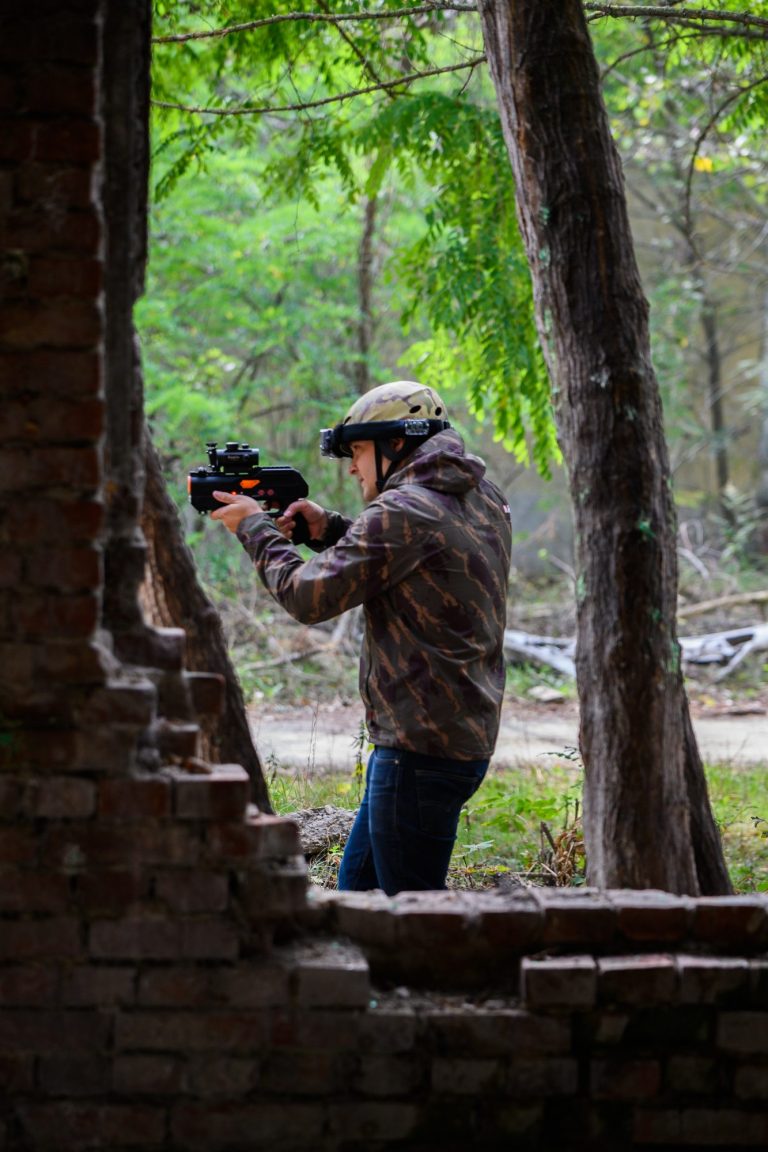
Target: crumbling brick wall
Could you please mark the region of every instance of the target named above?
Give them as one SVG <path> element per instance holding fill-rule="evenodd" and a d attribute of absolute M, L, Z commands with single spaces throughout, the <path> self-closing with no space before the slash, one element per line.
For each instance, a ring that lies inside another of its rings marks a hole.
<path fill-rule="evenodd" d="M 146 0 L 30 0 L 4 6 L 0 18 L 0 494 L 0 1150 L 303 1150 L 577 1148 L 765 1147 L 768 1143 L 768 909 L 765 897 L 692 901 L 657 893 L 535 892 L 384 897 L 309 893 L 295 825 L 249 806 L 247 776 L 237 765 L 193 770 L 199 712 L 221 702 L 218 680 L 185 672 L 183 632 L 147 628 L 137 607 L 144 549 L 137 527 L 141 496 L 141 376 L 130 311 L 141 286 L 144 259 L 149 11 Z"/>

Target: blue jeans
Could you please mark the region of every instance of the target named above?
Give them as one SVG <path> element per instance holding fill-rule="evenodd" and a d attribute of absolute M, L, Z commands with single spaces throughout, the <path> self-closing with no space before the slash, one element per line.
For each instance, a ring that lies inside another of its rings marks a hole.
<path fill-rule="evenodd" d="M 365 792 L 343 855 L 338 878 L 338 890 L 357 891 L 381 888 L 389 895 L 402 891 L 444 889 L 461 810 L 483 781 L 489 760 L 461 761 L 432 757 L 401 749 L 376 747 L 369 757 Z"/>

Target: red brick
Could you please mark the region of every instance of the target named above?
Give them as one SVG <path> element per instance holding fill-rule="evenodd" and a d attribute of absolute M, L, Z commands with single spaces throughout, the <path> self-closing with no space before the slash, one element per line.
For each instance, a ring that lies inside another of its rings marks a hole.
<path fill-rule="evenodd" d="M 12 877 L 0 871 L 0 913 L 65 913 L 70 901 L 68 879 L 63 873 L 14 869 Z"/>
<path fill-rule="evenodd" d="M 17 761 L 25 770 L 40 769 L 47 771 L 64 769 L 70 765 L 75 754 L 77 743 L 77 733 L 72 727 L 30 727 L 18 732 L 14 740 L 14 754 Z M 33 666 L 33 670 L 36 675 L 39 670 Z"/>
<path fill-rule="evenodd" d="M 76 1097 L 101 1095 L 109 1086 L 110 1074 L 109 1063 L 100 1057 L 92 1057 L 79 1059 L 68 1056 L 41 1059 L 39 1063 L 38 1080 L 41 1090 L 47 1095 Z"/>
<path fill-rule="evenodd" d="M 545 918 L 539 905 L 527 895 L 513 896 L 490 896 L 483 893 L 471 893 L 478 898 L 472 910 L 473 922 L 477 924 L 477 934 L 495 952 L 519 952 L 534 945 L 540 939 Z"/>
<path fill-rule="evenodd" d="M 9 777 L 0 777 L 0 821 L 15 819 L 20 814 L 22 802 L 25 792 L 25 781 L 21 778 Z M 4 755 L 0 760 L 0 768 L 5 766 L 6 757 Z M 2 888 L 0 884 L 0 899 L 2 894 Z"/>
<path fill-rule="evenodd" d="M 82 258 L 76 259 L 69 257 L 49 258 L 44 255 L 31 259 L 27 284 L 29 294 L 40 299 L 50 296 L 67 296 L 93 298 L 98 296 L 103 286 L 103 265 L 101 261 L 91 258 Z"/>
<path fill-rule="evenodd" d="M 768 1111 L 748 1112 L 744 1109 L 730 1108 L 713 1108 L 703 1109 L 688 1108 L 681 1112 L 681 1144 L 698 1147 L 723 1146 L 753 1147 L 764 1149 L 768 1146 Z"/>
<path fill-rule="evenodd" d="M 35 816 L 52 819 L 86 818 L 94 814 L 96 806 L 96 790 L 93 781 L 76 777 L 54 777 L 38 779 L 35 791 Z"/>
<path fill-rule="evenodd" d="M 14 208 L 5 215 L 1 235 L 7 249 L 29 255 L 37 253 L 49 257 L 59 254 L 97 258 L 101 256 L 102 224 L 99 214 L 91 207 L 66 209 L 62 206 L 46 204 Z M 30 301 L 26 309 L 17 304 L 13 327 L 17 327 L 37 311 L 38 315 L 49 317 L 48 324 L 52 324 L 51 315 L 56 315 L 49 302 L 46 310 Z M 43 340 L 34 341 L 17 339 L 8 343 L 21 349 L 34 347 L 48 342 Z M 63 348 L 79 346 L 63 342 Z M 60 305 L 66 301 L 56 301 Z"/>
<path fill-rule="evenodd" d="M 503 1071 L 504 1066 L 500 1060 L 451 1057 L 437 1057 L 432 1062 L 430 1087 L 433 1091 L 441 1096 L 464 1095 L 474 1096 L 492 1094 L 498 1094 L 504 1078 Z M 283 1090 L 288 1090 L 287 1083 Z"/>
<path fill-rule="evenodd" d="M 36 1061 L 33 1055 L 14 1055 L 0 1054 L 0 1090 L 9 1094 L 17 1092 L 29 1092 L 34 1086 Z M 0 1126 L 0 1137 L 3 1130 Z"/>
<path fill-rule="evenodd" d="M 166 904 L 171 912 L 185 914 L 190 913 L 223 911 L 227 906 L 229 898 L 229 879 L 227 874 L 208 871 L 195 871 L 174 869 L 161 872 L 156 877 L 155 892 L 158 900 Z"/>
<path fill-rule="evenodd" d="M 137 970 L 131 967 L 102 966 L 85 964 L 67 968 L 63 973 L 60 993 L 63 1006 L 79 1007 L 125 1005 L 132 1005 L 135 1000 L 134 988 Z"/>
<path fill-rule="evenodd" d="M 127 862 L 140 861 L 144 866 L 175 864 L 193 866 L 199 864 L 201 857 L 201 846 L 199 838 L 190 828 L 162 821 L 138 822 L 123 826 L 118 822 L 88 821 L 77 825 L 59 826 L 53 825 L 48 832 L 42 849 L 43 863 L 52 868 L 63 868 L 72 874 L 98 872 L 110 867 L 126 869 Z"/>
<path fill-rule="evenodd" d="M 165 758 L 178 757 L 182 759 L 198 758 L 200 749 L 200 727 L 195 723 L 189 723 L 177 721 L 170 721 L 160 717 L 153 726 L 153 737 L 161 756 Z M 193 775 L 192 780 L 209 779 Z M 174 806 L 177 810 L 177 797 L 174 796 Z"/>
<path fill-rule="evenodd" d="M 223 1102 L 217 1106 L 183 1101 L 174 1106 L 171 1115 L 171 1136 L 175 1144 L 189 1152 L 208 1152 L 215 1148 L 252 1148 L 256 1132 L 261 1148 L 278 1148 L 281 1144 L 287 1147 L 303 1148 L 322 1147 L 326 1133 L 326 1104 L 320 1101 L 312 1104 L 293 1102 L 287 1109 L 282 1101 L 272 1104 Z M 358 1137 L 365 1128 L 357 1126 L 351 1139 Z M 390 1130 L 385 1129 L 382 1134 L 387 1136 Z"/>
<path fill-rule="evenodd" d="M 92 694 L 88 701 L 82 720 L 89 725 L 105 723 L 132 725 L 142 728 L 150 724 L 155 715 L 157 700 L 157 690 L 151 680 L 144 678 L 132 681 L 111 680 L 104 687 Z M 155 778 L 165 791 L 170 792 L 169 784 L 156 775 Z"/>
<path fill-rule="evenodd" d="M 211 673 L 185 672 L 184 677 L 186 684 L 189 688 L 194 712 L 198 715 L 218 715 L 222 713 L 225 701 L 225 682 L 223 676 Z"/>
<path fill-rule="evenodd" d="M 206 775 L 195 775 L 176 768 L 166 768 L 163 773 L 173 782 L 175 815 L 183 819 L 205 819 L 227 821 L 244 817 L 249 800 L 250 780 L 246 771 L 238 765 L 213 765 L 211 773 Z"/>
<path fill-rule="evenodd" d="M 588 1009 L 595 1005 L 597 986 L 597 972 L 594 959 L 590 956 L 569 956 L 565 957 L 545 957 L 540 959 L 524 957 L 521 962 L 521 997 L 530 1008 L 549 1008 Z"/>
<path fill-rule="evenodd" d="M 52 918 L 47 919 L 6 922 L 0 935 L 0 959 L 16 961 L 38 959 L 76 959 L 84 954 L 80 938 L 80 922 L 73 919 Z"/>
<path fill-rule="evenodd" d="M 4 117 L 0 121 L 0 161 L 19 162 L 26 160 L 30 160 L 34 157 L 35 137 L 35 127 L 32 122 Z"/>
<path fill-rule="evenodd" d="M 50 1150 L 94 1147 L 94 1134 L 98 1134 L 98 1148 L 123 1148 L 128 1137 L 131 1147 L 162 1147 L 165 1142 L 166 1117 L 164 1108 L 135 1103 L 125 1104 L 77 1102 L 66 1101 L 49 1103 L 36 1100 L 30 1103 L 20 1102 L 17 1113 L 21 1127 L 31 1147 Z"/>
<path fill-rule="evenodd" d="M 13 11 L 13 20 L 4 22 L 3 36 L 0 40 L 0 59 L 15 62 L 21 59 L 27 61 L 52 61 L 56 62 L 94 65 L 98 58 L 98 38 L 96 22 L 92 19 L 93 10 L 86 10 L 83 16 L 73 16 L 71 12 L 62 15 L 60 5 L 44 19 L 40 19 L 37 8 L 31 13 L 29 9 L 17 8 Z"/>
<path fill-rule="evenodd" d="M 220 1053 L 239 1051 L 250 1053 L 263 1049 L 267 1034 L 267 1012 L 185 1011 L 158 1011 L 138 1011 L 121 1015 L 116 1022 L 116 1048 L 120 1053 L 132 1050 L 177 1052 L 184 1051 L 210 1051 Z"/>
<path fill-rule="evenodd" d="M 67 685 L 92 686 L 103 681 L 105 675 L 104 666 L 104 653 L 94 642 L 90 642 L 88 638 L 57 638 L 55 643 L 50 643 L 44 648 L 38 648 L 35 654 L 35 675 L 38 680 L 50 680 L 62 687 Z M 78 748 L 80 742 L 76 739 Z"/>
<path fill-rule="evenodd" d="M 617 915 L 615 910 L 604 896 L 585 890 L 551 889 L 532 889 L 531 894 L 543 909 L 545 919 L 542 940 L 545 945 L 565 944 L 574 945 L 583 945 L 588 948 L 607 943 L 615 938 L 617 927 Z"/>
<path fill-rule="evenodd" d="M 669 1003 L 675 1000 L 677 995 L 677 975 L 674 958 L 668 955 L 651 955 L 608 956 L 598 958 L 598 997 L 602 1003 L 615 1003 L 650 1004 Z"/>
<path fill-rule="evenodd" d="M 622 891 L 610 891 L 608 899 L 617 912 L 618 930 L 626 939 L 634 941 L 651 941 L 657 944 L 680 941 L 686 938 L 692 920 L 694 905 L 693 900 L 654 890 L 642 891 Z"/>
<path fill-rule="evenodd" d="M 92 116 L 96 110 L 96 94 L 95 73 L 91 68 L 67 67 L 52 63 L 27 71 L 23 88 L 26 108 L 33 114 L 42 113 L 53 113 L 58 116 L 73 114 L 83 117 Z"/>
<path fill-rule="evenodd" d="M 181 924 L 158 918 L 117 919 L 91 922 L 89 934 L 89 954 L 93 959 L 110 960 L 142 959 L 147 960 L 177 960 L 181 954 Z"/>
<path fill-rule="evenodd" d="M 215 998 L 236 1007 L 275 1007 L 287 1005 L 291 999 L 290 976 L 289 966 L 279 963 L 275 957 L 261 961 L 251 960 L 236 967 L 218 969 L 212 976 Z"/>
<path fill-rule="evenodd" d="M 32 489 L 76 489 L 84 487 L 96 489 L 101 481 L 101 463 L 99 451 L 94 447 L 41 447 L 34 454 L 22 449 L 0 449 L 0 488 L 7 492 L 28 492 Z"/>
<path fill-rule="evenodd" d="M 403 1141 L 412 1134 L 420 1118 L 420 1108 L 415 1104 L 392 1101 L 349 1102 L 341 1106 L 332 1102 L 329 1108 L 329 1119 L 331 1138 L 343 1146 L 349 1141 L 355 1141 L 359 1132 L 364 1132 L 372 1144 L 381 1140 L 389 1142 Z"/>
<path fill-rule="evenodd" d="M 97 912 L 114 916 L 126 914 L 126 910 L 149 894 L 149 881 L 141 867 L 128 863 L 122 867 L 98 867 L 92 871 L 78 873 L 75 882 L 78 901 L 92 915 Z"/>
<path fill-rule="evenodd" d="M 4 353 L 0 358 L 0 383 L 7 391 L 10 396 L 39 396 L 64 398 L 67 403 L 81 397 L 94 397 L 102 392 L 102 357 L 99 351 L 59 350 L 45 350 L 31 349 Z"/>
<path fill-rule="evenodd" d="M 22 577 L 22 559 L 20 555 L 21 554 L 6 552 L 0 555 L 0 589 L 6 590 L 15 588 L 21 583 Z"/>
<path fill-rule="evenodd" d="M 7 1007 L 21 1007 L 26 1006 L 43 1007 L 55 1004 L 57 999 L 58 985 L 58 975 L 52 967 L 44 967 L 40 965 L 30 965 L 23 967 L 0 967 L 0 1005 Z"/>
<path fill-rule="evenodd" d="M 680 976 L 680 997 L 682 1003 L 716 1003 L 731 1000 L 740 995 L 746 1000 L 750 982 L 750 970 L 748 960 L 739 958 L 679 955 L 677 959 L 677 965 Z"/>
<path fill-rule="evenodd" d="M 535 1097 L 570 1096 L 577 1094 L 579 1083 L 579 1070 L 577 1061 L 569 1057 L 557 1058 L 550 1057 L 545 1059 L 523 1059 L 513 1058 L 510 1064 L 504 1088 L 506 1094 L 524 1099 Z"/>
<path fill-rule="evenodd" d="M 114 1061 L 113 1082 L 115 1092 L 124 1095 L 169 1095 L 176 1096 L 185 1090 L 185 1062 L 177 1057 L 169 1055 L 143 1056 L 120 1056 Z"/>
<path fill-rule="evenodd" d="M 734 1074 L 734 1092 L 738 1099 L 754 1099 L 768 1101 L 768 1077 L 765 1064 L 755 1064 L 739 1067 Z"/>
<path fill-rule="evenodd" d="M 594 1099 L 617 1100 L 640 1100 L 657 1096 L 661 1082 L 661 1070 L 658 1061 L 625 1059 L 612 1055 L 610 1060 L 592 1060 L 590 1070 L 591 1093 Z"/>
<path fill-rule="evenodd" d="M 207 960 L 233 960 L 238 957 L 240 949 L 240 935 L 235 925 L 219 920 L 199 920 L 195 919 L 181 922 L 181 956 L 186 959 Z"/>
<path fill-rule="evenodd" d="M 768 1055 L 768 1012 L 748 1012 L 721 1012 L 718 1017 L 717 1026 L 717 1046 L 722 1050 L 738 1053 Z"/>
<path fill-rule="evenodd" d="M 0 75 L 0 113 L 12 112 L 17 106 L 19 102 L 20 83 L 17 75 L 12 75 L 9 69 L 5 74 Z"/>
<path fill-rule="evenodd" d="M 168 817 L 171 813 L 171 789 L 168 781 L 156 776 L 149 776 L 102 780 L 99 784 L 98 812 L 100 817 L 107 819 L 124 819 L 151 817 L 156 818 Z"/>
<path fill-rule="evenodd" d="M 257 923 L 264 918 L 282 918 L 302 914 L 306 907 L 307 885 L 307 871 L 304 856 L 297 856 L 280 865 L 268 862 L 253 866 L 239 877 L 241 882 L 235 903 L 248 917 L 251 923 Z"/>
<path fill-rule="evenodd" d="M 757 896 L 733 896 L 729 897 L 703 897 L 696 900 L 693 929 L 694 938 L 712 944 L 725 944 L 731 951 L 743 945 L 768 946 L 768 902 Z"/>
<path fill-rule="evenodd" d="M 358 1059 L 356 1072 L 350 1085 L 357 1094 L 374 1097 L 401 1096 L 408 1095 L 422 1087 L 426 1080 L 425 1060 L 416 1055 L 401 1056 L 387 1055 L 364 1055 Z M 290 1055 L 285 1056 L 290 1061 Z"/>
<path fill-rule="evenodd" d="M 31 450 L 42 444 L 77 445 L 98 441 L 103 431 L 105 416 L 105 404 L 100 398 L 88 398 L 69 404 L 43 397 L 33 401 L 27 400 L 10 401 L 6 409 L 5 434 L 6 443 L 17 442 L 26 443 Z M 35 519 L 39 522 L 45 518 L 45 512 L 40 510 Z M 21 539 L 32 539 L 28 531 Z M 21 518 L 17 512 L 16 523 Z"/>
<path fill-rule="evenodd" d="M 34 831 L 31 827 L 12 828 L 3 827 L 0 836 L 0 864 L 28 865 L 36 862 L 39 848 L 38 838 Z"/>
<path fill-rule="evenodd" d="M 138 995 L 138 1002 L 143 1005 L 171 1008 L 177 1007 L 210 1005 L 214 999 L 211 992 L 213 973 L 209 968 L 193 966 L 162 966 L 143 969 L 140 976 Z"/>
<path fill-rule="evenodd" d="M 60 163 L 42 163 L 32 160 L 31 155 L 29 162 L 22 164 L 15 169 L 14 176 L 15 198 L 20 205 L 37 206 L 38 211 L 45 211 L 47 205 L 56 204 L 65 209 L 71 208 L 78 209 L 92 207 L 95 202 L 94 190 L 95 182 L 93 169 L 65 166 Z"/>
<path fill-rule="evenodd" d="M 718 1072 L 716 1060 L 710 1056 L 701 1056 L 673 1055 L 668 1058 L 667 1065 L 666 1085 L 669 1090 L 682 1095 L 693 1094 L 714 1095 L 718 1088 Z"/>
<path fill-rule="evenodd" d="M 214 856 L 232 860 L 239 868 L 271 858 L 289 856 L 299 853 L 301 849 L 297 824 L 288 818 L 260 814 L 248 817 L 244 822 L 224 823 L 212 827 L 209 834 L 210 849 Z"/>
<path fill-rule="evenodd" d="M 81 547 L 71 549 L 63 548 L 34 552 L 25 558 L 25 568 L 28 585 L 33 588 L 52 588 L 67 593 L 99 589 L 103 582 L 102 552 L 98 549 Z"/>
<path fill-rule="evenodd" d="M 261 1063 L 259 1058 L 230 1057 L 225 1056 L 219 1058 L 214 1054 L 206 1053 L 200 1056 L 193 1056 L 187 1060 L 188 1078 L 187 1094 L 197 1099 L 217 1097 L 231 1100 L 235 1098 L 247 1099 L 253 1095 L 253 1089 L 259 1082 Z"/>
<path fill-rule="evenodd" d="M 103 334 L 103 319 L 99 307 L 92 302 L 67 298 L 51 303 L 13 304 L 6 307 L 0 319 L 0 344 L 12 347 L 34 347 L 42 345 L 66 348 L 88 347 L 96 344 Z"/>
<path fill-rule="evenodd" d="M 514 1054 L 516 1058 L 528 1055 L 565 1054 L 570 1052 L 571 1038 L 570 1019 L 535 1015 L 515 1009 L 504 1009 L 468 1012 L 462 1007 L 425 1012 L 422 1024 L 443 1054 L 488 1056 Z"/>
<path fill-rule="evenodd" d="M 45 596 L 43 592 L 36 593 L 26 590 L 17 597 L 14 610 L 17 635 L 24 638 L 41 638 L 74 639 L 92 636 L 99 621 L 100 599 L 94 594 Z"/>
<path fill-rule="evenodd" d="M 49 1053 L 81 1053 L 91 1051 L 103 1052 L 111 1030 L 111 1022 L 108 1016 L 99 1012 L 79 1010 L 70 1012 L 42 1010 L 25 1010 L 6 1011 L 0 1015 L 0 1049 L 22 1052 L 34 1052 L 43 1055 Z"/>

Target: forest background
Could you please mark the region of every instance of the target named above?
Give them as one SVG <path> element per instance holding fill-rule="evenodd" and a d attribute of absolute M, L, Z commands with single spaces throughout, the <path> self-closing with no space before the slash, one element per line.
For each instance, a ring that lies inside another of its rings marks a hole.
<path fill-rule="evenodd" d="M 413 378 L 437 385 L 470 446 L 482 455 L 512 503 L 516 548 L 510 607 L 513 626 L 567 633 L 574 615 L 569 506 L 558 455 L 548 384 L 535 331 L 529 274 L 514 215 L 514 187 L 474 9 L 417 6 L 402 15 L 357 22 L 360 6 L 332 5 L 341 22 L 297 21 L 277 4 L 157 4 L 155 14 L 152 211 L 148 286 L 138 312 L 150 425 L 170 490 L 176 495 L 202 578 L 222 612 L 249 700 L 331 699 L 354 691 L 355 659 L 302 658 L 318 644 L 275 611 L 257 587 L 240 551 L 185 505 L 187 470 L 205 461 L 205 441 L 236 439 L 259 447 L 264 464 L 291 463 L 303 472 L 317 501 L 354 514 L 358 497 L 339 467 L 317 456 L 317 430 L 338 420 L 355 394 L 388 378 Z M 662 390 L 680 526 L 682 604 L 765 587 L 764 523 L 768 494 L 768 212 L 764 150 L 767 4 L 752 5 L 753 24 L 740 22 L 738 5 L 720 4 L 718 33 L 702 19 L 670 22 L 663 10 L 615 6 L 622 20 L 587 4 L 613 134 L 622 155 L 635 240 L 651 314 L 654 359 Z M 765 666 L 759 657 L 740 672 L 743 692 L 759 695 Z M 245 22 L 261 25 L 224 36 L 205 34 Z"/>

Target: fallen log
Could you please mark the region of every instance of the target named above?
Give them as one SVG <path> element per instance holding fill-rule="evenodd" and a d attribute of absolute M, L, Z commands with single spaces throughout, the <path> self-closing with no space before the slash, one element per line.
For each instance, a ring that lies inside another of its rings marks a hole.
<path fill-rule="evenodd" d="M 679 637 L 683 665 L 723 664 L 724 668 L 714 677 L 718 681 L 724 679 L 750 655 L 756 652 L 768 651 L 768 624 L 761 624 L 693 637 Z M 504 655 L 510 663 L 532 663 L 548 666 L 570 678 L 575 677 L 575 639 L 533 634 L 518 630 L 506 629 L 504 636 Z"/>

